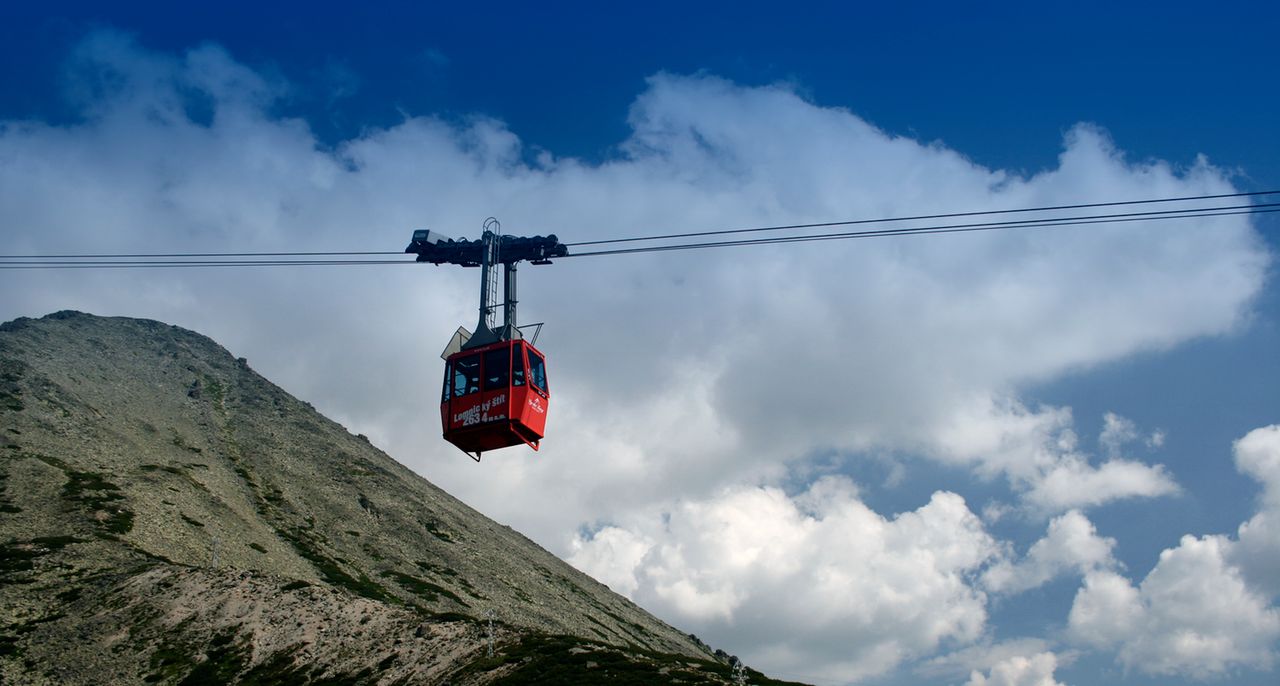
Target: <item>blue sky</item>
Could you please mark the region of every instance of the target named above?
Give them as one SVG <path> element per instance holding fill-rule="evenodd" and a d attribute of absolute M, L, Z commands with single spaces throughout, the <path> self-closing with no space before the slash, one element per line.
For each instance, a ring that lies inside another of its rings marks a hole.
<path fill-rule="evenodd" d="M 440 443 L 433 421 L 438 370 L 416 382 L 399 362 L 410 349 L 432 360 L 454 327 L 473 320 L 474 274 L 460 270 L 354 270 L 333 274 L 70 274 L 2 272 L 4 319 L 66 308 L 163 319 L 208 333 L 272 378 L 477 508 L 522 531 L 673 623 L 769 672 L 822 684 L 1021 684 L 1274 683 L 1280 622 L 1273 572 L 1280 571 L 1280 439 L 1264 428 L 1280 422 L 1280 287 L 1274 277 L 1280 221 L 1264 216 L 1170 231 L 1143 227 L 1041 238 L 961 237 L 574 262 L 522 271 L 522 311 L 549 324 L 543 341 L 557 393 L 551 435 L 538 457 L 505 450 L 474 466 Z M 596 10 L 589 4 L 455 6 L 392 3 L 334 12 L 292 4 L 179 8 L 161 3 L 61 5 L 12 9 L 0 30 L 0 204 L 9 244 L 31 250 L 79 250 L 398 249 L 419 225 L 470 237 L 491 213 L 516 233 L 558 232 L 564 239 L 1212 192 L 1280 190 L 1274 7 L 1264 3 L 1022 6 L 695 3 Z M 1178 631 L 1225 642 L 1197 653 L 1161 641 Z M 784 389 L 793 372 L 811 391 Z"/>
<path fill-rule="evenodd" d="M 553 3 L 551 7 L 506 3 L 467 8 L 455 3 L 379 3 L 338 11 L 281 3 L 235 9 L 138 2 L 109 7 L 94 3 L 59 3 L 62 12 L 32 5 L 14 7 L 4 29 L 4 112 L 15 115 L 66 115 L 58 96 L 64 59 L 88 29 L 105 26 L 128 30 L 153 49 L 176 51 L 213 40 L 251 66 L 280 73 L 300 88 L 281 109 L 305 115 L 319 134 L 333 141 L 357 134 L 363 127 L 392 125 L 405 112 L 460 116 L 482 112 L 503 118 L 528 143 L 589 160 L 603 156 L 627 134 L 624 113 L 650 74 L 706 71 L 748 86 L 790 80 L 817 102 L 845 106 L 892 132 L 944 142 L 986 165 L 1033 170 L 1052 164 L 1057 152 L 1049 142 L 1079 120 L 1103 123 L 1131 154 L 1185 162 L 1200 153 L 1245 170 L 1259 186 L 1276 185 L 1280 142 L 1264 133 L 1274 125 L 1275 95 L 1265 88 L 1275 60 L 1271 41 L 1275 10 L 1266 3 L 1234 2 L 1208 13 L 1200 3 L 1126 4 L 1088 2 L 1066 7 L 1035 3 L 984 3 L 975 7 L 941 3 L 906 3 L 893 7 L 817 1 L 783 11 L 774 3 L 696 3 L 595 9 L 595 3 Z M 1237 134 L 1257 130 L 1257 139 Z"/>

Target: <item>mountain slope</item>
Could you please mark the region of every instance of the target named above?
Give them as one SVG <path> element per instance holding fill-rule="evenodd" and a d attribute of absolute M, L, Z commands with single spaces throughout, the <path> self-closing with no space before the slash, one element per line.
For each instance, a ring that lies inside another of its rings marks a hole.
<path fill-rule="evenodd" d="M 724 682 L 729 668 L 698 641 L 668 626 L 508 528 L 485 518 L 267 381 L 205 336 L 157 322 L 62 312 L 38 320 L 20 319 L 0 327 L 0 681 L 17 683 L 222 683 L 295 683 L 330 680 L 347 683 L 487 683 L 556 664 L 586 679 L 611 663 L 615 673 L 687 674 L 684 681 Z M 488 657 L 490 635 L 498 654 Z"/>

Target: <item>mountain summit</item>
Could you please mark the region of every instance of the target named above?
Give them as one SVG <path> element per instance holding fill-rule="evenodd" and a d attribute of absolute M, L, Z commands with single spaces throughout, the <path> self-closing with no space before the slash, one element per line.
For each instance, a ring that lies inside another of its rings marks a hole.
<path fill-rule="evenodd" d="M 36 320 L 21 318 L 0 327 L 0 683 L 591 683 L 604 680 L 730 683 L 734 676 L 725 655 L 660 621 L 515 532 L 481 515 L 260 376 L 207 337 L 160 322 L 61 312 Z"/>

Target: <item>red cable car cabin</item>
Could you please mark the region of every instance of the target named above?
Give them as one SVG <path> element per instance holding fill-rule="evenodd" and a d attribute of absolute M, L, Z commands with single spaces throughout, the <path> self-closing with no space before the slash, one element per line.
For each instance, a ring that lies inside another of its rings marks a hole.
<path fill-rule="evenodd" d="M 479 461 L 480 453 L 524 443 L 536 450 L 544 433 L 549 400 L 544 357 L 533 345 L 523 340 L 505 340 L 454 353 L 447 358 L 441 412 L 444 438 Z"/>

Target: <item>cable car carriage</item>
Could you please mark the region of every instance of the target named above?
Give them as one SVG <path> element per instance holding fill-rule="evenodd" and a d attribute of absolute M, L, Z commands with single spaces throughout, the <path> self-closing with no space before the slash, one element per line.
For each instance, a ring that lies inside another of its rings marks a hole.
<path fill-rule="evenodd" d="M 446 358 L 445 376 L 441 407 L 444 438 L 477 459 L 481 453 L 523 443 L 536 450 L 545 433 L 549 396 L 544 357 L 533 345 L 523 340 L 507 340 L 451 353 Z"/>
<path fill-rule="evenodd" d="M 536 450 L 545 432 L 550 397 L 544 356 L 533 344 L 542 325 L 537 323 L 533 341 L 526 341 L 516 322 L 516 263 L 527 258 L 534 264 L 550 264 L 550 257 L 567 256 L 567 248 L 553 236 L 528 238 L 505 236 L 489 229 L 498 227 L 497 220 L 487 220 L 482 238 L 478 241 L 452 240 L 426 230 L 416 231 L 406 252 L 417 252 L 419 262 L 450 263 L 482 268 L 480 316 L 475 335 L 460 327 L 441 356 L 446 362 L 440 412 L 444 438 L 478 462 L 483 452 L 524 444 Z M 503 325 L 494 325 L 496 306 L 489 303 L 497 287 L 497 264 L 505 266 Z"/>

